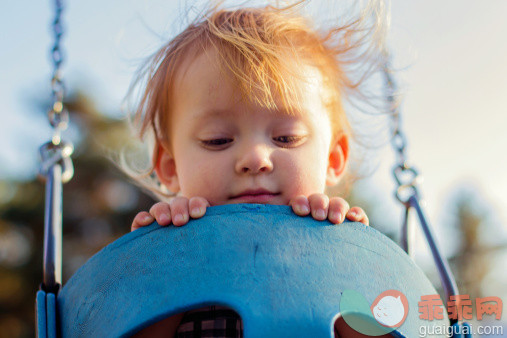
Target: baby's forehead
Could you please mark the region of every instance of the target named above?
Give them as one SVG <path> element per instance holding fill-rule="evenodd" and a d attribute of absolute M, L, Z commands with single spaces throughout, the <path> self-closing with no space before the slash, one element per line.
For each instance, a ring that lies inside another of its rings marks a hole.
<path fill-rule="evenodd" d="M 183 53 L 180 64 L 178 66 L 178 73 L 184 76 L 187 70 L 195 64 L 198 63 L 221 70 L 226 75 L 231 75 L 239 77 L 245 77 L 244 80 L 263 80 L 270 78 L 274 78 L 276 74 L 286 78 L 291 76 L 300 78 L 322 76 L 320 68 L 312 59 L 294 52 L 280 52 L 278 61 L 279 65 L 273 64 L 266 68 L 267 61 L 261 61 L 268 56 L 259 51 L 258 59 L 254 60 L 241 57 L 237 52 L 226 46 L 208 44 L 189 47 L 181 53 Z M 251 76 L 247 79 L 246 76 Z"/>
<path fill-rule="evenodd" d="M 225 109 L 203 109 L 203 110 L 194 112 L 190 117 L 191 119 L 201 121 L 227 121 L 255 114 L 266 116 L 275 121 L 302 120 L 310 120 L 313 118 L 312 114 L 306 111 L 297 110 L 289 111 L 283 108 L 279 109 L 268 109 L 261 107 L 244 107 L 244 109 L 235 109 L 231 108 Z"/>
<path fill-rule="evenodd" d="M 310 91 L 317 95 L 315 99 L 323 100 L 327 95 L 322 73 L 318 68 L 309 64 L 294 64 L 293 70 L 286 72 L 286 76 L 279 81 L 293 84 L 293 90 L 289 92 L 284 91 L 282 85 L 273 80 L 259 79 L 255 77 L 255 71 L 250 72 L 247 79 L 245 74 L 237 74 L 233 72 L 233 67 L 224 60 L 216 49 L 208 48 L 203 50 L 189 51 L 189 55 L 182 63 L 177 72 L 173 85 L 178 91 L 192 92 L 195 100 L 204 99 L 214 102 L 226 99 L 237 101 L 228 103 L 241 104 L 255 103 L 277 111 L 284 111 L 290 114 L 301 110 L 301 101 L 304 97 L 306 92 Z M 221 93 L 230 93 L 233 92 L 238 95 L 222 97 Z"/>
<path fill-rule="evenodd" d="M 216 54 L 213 50 L 201 50 L 191 49 L 185 52 L 185 57 L 178 66 L 174 80 L 174 87 L 189 85 L 194 85 L 199 82 L 205 76 L 210 76 L 219 77 L 219 73 L 218 60 Z"/>

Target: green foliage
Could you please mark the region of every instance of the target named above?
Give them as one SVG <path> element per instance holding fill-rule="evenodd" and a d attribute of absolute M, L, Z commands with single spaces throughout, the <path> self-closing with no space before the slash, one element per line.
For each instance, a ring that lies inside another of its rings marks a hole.
<path fill-rule="evenodd" d="M 118 150 L 129 137 L 129 132 L 124 122 L 106 117 L 98 112 L 89 98 L 81 91 L 68 98 L 66 105 L 70 112 L 71 122 L 80 135 L 73 160 L 75 171 L 73 179 L 63 186 L 63 277 L 64 283 L 86 260 L 103 247 L 129 231 L 134 215 L 140 210 L 147 210 L 153 204 L 153 200 L 145 195 L 136 187 L 127 183 L 125 177 L 106 157 L 106 151 Z M 34 337 L 34 306 L 35 294 L 42 279 L 42 265 L 45 187 L 43 182 L 35 178 L 30 181 L 20 182 L 4 181 L 0 183 L 0 265 L 0 336 L 19 337 Z"/>

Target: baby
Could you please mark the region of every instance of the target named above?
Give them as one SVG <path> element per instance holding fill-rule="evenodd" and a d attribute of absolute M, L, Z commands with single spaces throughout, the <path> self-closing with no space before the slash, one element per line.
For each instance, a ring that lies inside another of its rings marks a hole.
<path fill-rule="evenodd" d="M 150 132 L 154 140 L 152 166 L 149 178 L 156 177 L 159 188 L 151 189 L 164 199 L 152 207 L 149 212 L 139 212 L 132 224 L 132 231 L 156 221 L 163 226 L 171 225 L 182 226 L 191 219 L 204 216 L 208 206 L 238 203 L 252 203 L 290 205 L 295 214 L 338 224 L 347 219 L 368 224 L 366 213 L 359 207 L 350 208 L 344 199 L 337 197 L 329 198 L 325 193 L 326 187 L 336 185 L 343 177 L 349 157 L 350 128 L 342 104 L 342 95 L 350 81 L 346 75 L 339 58 L 349 47 L 346 41 L 335 39 L 336 29 L 325 35 L 319 34 L 296 12 L 297 7 L 278 8 L 268 7 L 256 9 L 250 8 L 227 11 L 215 8 L 193 23 L 165 46 L 154 56 L 143 74 L 146 86 L 136 115 L 141 137 Z M 166 336 L 190 336 L 195 325 L 181 314 L 162 321 L 138 333 L 152 336 L 160 331 Z M 230 322 L 231 316 L 217 307 L 196 310 L 210 315 L 215 328 Z M 233 315 L 233 336 L 241 335 L 241 320 Z"/>

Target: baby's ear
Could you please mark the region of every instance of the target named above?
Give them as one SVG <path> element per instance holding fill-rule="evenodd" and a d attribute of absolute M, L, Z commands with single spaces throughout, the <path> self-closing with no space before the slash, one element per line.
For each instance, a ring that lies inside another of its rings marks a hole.
<path fill-rule="evenodd" d="M 328 161 L 328 165 L 326 177 L 326 185 L 331 186 L 336 185 L 340 180 L 345 170 L 348 159 L 349 146 L 348 137 L 346 134 L 342 134 L 333 139 L 330 149 Z"/>
<path fill-rule="evenodd" d="M 156 154 L 157 158 L 156 160 L 155 171 L 157 175 L 160 180 L 171 192 L 175 193 L 179 192 L 180 188 L 174 158 L 171 152 L 161 145 L 160 144 L 158 150 Z"/>

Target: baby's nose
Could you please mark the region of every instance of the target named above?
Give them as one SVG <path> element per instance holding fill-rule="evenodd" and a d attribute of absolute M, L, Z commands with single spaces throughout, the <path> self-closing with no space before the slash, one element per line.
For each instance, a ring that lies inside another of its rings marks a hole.
<path fill-rule="evenodd" d="M 246 173 L 250 174 L 267 173 L 273 171 L 273 163 L 271 157 L 271 152 L 266 146 L 262 145 L 258 145 L 249 149 L 241 153 L 236 165 L 236 172 L 240 174 L 244 174 Z"/>

